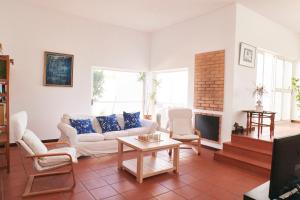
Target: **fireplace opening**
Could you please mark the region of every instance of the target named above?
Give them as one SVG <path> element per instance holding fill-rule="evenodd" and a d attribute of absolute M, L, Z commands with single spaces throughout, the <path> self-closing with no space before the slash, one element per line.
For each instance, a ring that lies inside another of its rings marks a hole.
<path fill-rule="evenodd" d="M 211 140 L 215 142 L 219 142 L 221 121 L 221 117 L 219 116 L 214 115 L 202 114 L 196 113 L 195 116 L 195 129 L 199 130 L 201 132 L 202 136 L 202 138 L 204 138 L 208 140 Z"/>

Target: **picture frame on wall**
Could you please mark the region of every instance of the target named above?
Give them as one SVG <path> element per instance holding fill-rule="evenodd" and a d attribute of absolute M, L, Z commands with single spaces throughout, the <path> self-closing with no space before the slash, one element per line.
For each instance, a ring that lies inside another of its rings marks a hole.
<path fill-rule="evenodd" d="M 44 86 L 51 86 L 68 87 L 72 87 L 73 85 L 73 68 L 74 56 L 70 54 L 66 54 L 60 53 L 50 52 L 46 51 L 45 53 L 44 51 L 44 73 L 43 82 Z"/>
<path fill-rule="evenodd" d="M 255 68 L 256 56 L 256 47 L 253 46 L 242 42 L 240 44 L 239 65 L 245 66 L 251 68 Z"/>

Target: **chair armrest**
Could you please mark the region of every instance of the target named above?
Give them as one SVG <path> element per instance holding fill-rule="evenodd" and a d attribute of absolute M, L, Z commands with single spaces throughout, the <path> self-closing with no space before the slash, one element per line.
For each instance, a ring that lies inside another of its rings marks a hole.
<path fill-rule="evenodd" d="M 70 154 L 64 153 L 52 153 L 50 154 L 41 154 L 26 156 L 29 158 L 34 158 L 32 159 L 37 158 L 51 157 L 58 156 L 67 156 L 69 158 L 68 162 L 69 160 L 71 164 L 73 160 L 72 161 L 72 156 Z"/>
<path fill-rule="evenodd" d="M 156 132 L 154 131 L 156 130 L 158 126 L 157 122 L 150 120 L 145 119 L 141 119 L 140 121 L 142 126 L 144 127 L 148 127 L 150 129 L 150 133 Z"/>
<path fill-rule="evenodd" d="M 47 147 L 50 147 L 60 145 L 70 147 L 70 144 L 66 142 L 48 142 L 43 144 Z"/>
<path fill-rule="evenodd" d="M 58 127 L 58 128 L 61 132 L 62 135 L 66 136 L 69 140 L 71 146 L 75 146 L 78 142 L 77 134 L 77 130 L 71 126 L 65 123 L 60 122 L 57 127 Z"/>

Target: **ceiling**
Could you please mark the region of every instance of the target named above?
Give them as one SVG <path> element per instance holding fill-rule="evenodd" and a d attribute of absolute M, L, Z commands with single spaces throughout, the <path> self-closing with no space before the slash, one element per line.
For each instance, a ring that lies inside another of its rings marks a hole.
<path fill-rule="evenodd" d="M 238 2 L 260 13 L 273 20 L 286 26 L 299 33 L 300 33 L 300 0 L 46 0 L 22 0 L 25 2 L 38 6 L 63 12 L 69 14 L 75 15 L 89 19 L 120 26 L 127 27 L 142 31 L 151 32 L 176 23 L 211 12 L 234 2 Z"/>

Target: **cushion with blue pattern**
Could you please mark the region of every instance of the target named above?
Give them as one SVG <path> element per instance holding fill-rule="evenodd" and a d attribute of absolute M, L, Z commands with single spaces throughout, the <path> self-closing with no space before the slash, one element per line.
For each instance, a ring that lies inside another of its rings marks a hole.
<path fill-rule="evenodd" d="M 141 127 L 140 116 L 140 112 L 130 113 L 123 112 L 124 123 L 125 123 L 124 125 L 124 129 L 128 129 L 133 128 Z"/>
<path fill-rule="evenodd" d="M 114 131 L 120 131 L 121 129 L 121 128 L 117 120 L 117 118 L 115 114 L 111 114 L 113 115 L 105 116 L 100 116 L 96 117 L 101 127 L 102 131 L 102 133 Z"/>
<path fill-rule="evenodd" d="M 72 127 L 73 127 L 77 130 L 77 134 L 85 134 L 90 133 L 94 133 L 97 132 L 93 129 L 91 120 L 89 119 L 79 119 L 73 120 L 75 119 L 70 119 L 70 123 Z"/>

